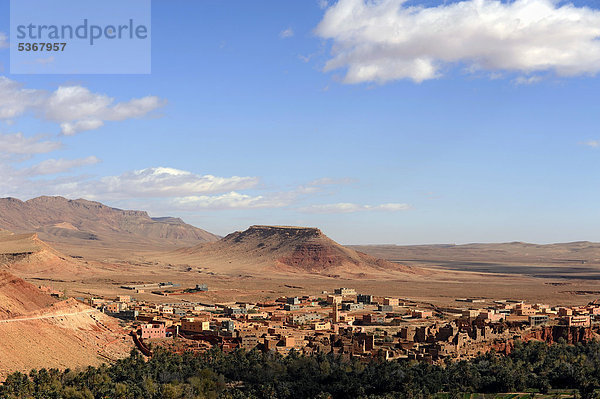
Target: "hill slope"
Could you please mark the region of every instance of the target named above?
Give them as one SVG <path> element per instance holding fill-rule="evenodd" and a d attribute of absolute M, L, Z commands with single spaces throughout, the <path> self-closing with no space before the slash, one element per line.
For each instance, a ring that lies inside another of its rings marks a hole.
<path fill-rule="evenodd" d="M 26 313 L 38 310 L 57 302 L 57 300 L 39 291 L 36 287 L 13 275 L 4 271 L 0 271 L 0 320 L 26 314 Z"/>
<path fill-rule="evenodd" d="M 9 372 L 20 371 L 26 372 L 33 368 L 70 368 L 101 364 L 107 360 L 126 356 L 131 346 L 130 341 L 115 320 L 94 309 L 73 300 L 60 301 L 45 294 L 36 287 L 6 272 L 0 272 L 0 348 L 0 382 Z"/>
<path fill-rule="evenodd" d="M 21 234 L 14 234 L 5 230 L 0 230 L 0 268 L 22 276 L 33 276 L 42 275 L 46 277 L 72 276 L 88 270 L 88 266 L 82 262 L 62 254 L 44 242 L 39 239 L 37 233 Z"/>
<path fill-rule="evenodd" d="M 316 228 L 276 226 L 252 226 L 245 231 L 232 233 L 217 242 L 176 251 L 175 256 L 179 261 L 192 262 L 216 271 L 225 273 L 234 272 L 249 274 L 259 273 L 265 271 L 274 272 L 334 275 L 361 276 L 391 272 L 416 273 L 416 269 L 374 258 L 365 254 L 342 246 L 329 238 Z"/>
<path fill-rule="evenodd" d="M 0 227 L 18 233 L 37 232 L 43 240 L 53 243 L 62 243 L 80 245 L 84 244 L 92 246 L 111 247 L 127 246 L 131 248 L 159 246 L 164 247 L 189 246 L 204 242 L 216 241 L 220 238 L 208 232 L 185 223 L 179 218 L 152 218 L 144 211 L 123 210 L 106 206 L 98 202 L 88 201 L 83 199 L 69 200 L 62 197 L 39 197 L 26 201 L 10 198 L 0 199 Z"/>

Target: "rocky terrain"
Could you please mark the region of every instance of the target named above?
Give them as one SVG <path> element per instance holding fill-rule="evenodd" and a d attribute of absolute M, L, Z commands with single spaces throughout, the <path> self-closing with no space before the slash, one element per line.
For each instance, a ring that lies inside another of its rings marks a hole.
<path fill-rule="evenodd" d="M 98 365 L 108 360 L 126 356 L 132 346 L 116 320 L 72 299 L 61 301 L 42 292 L 35 286 L 6 272 L 0 272 L 0 381 L 10 372 L 19 371 L 27 372 L 32 368 L 68 368 L 85 367 L 89 365 Z"/>
<path fill-rule="evenodd" d="M 113 248 L 126 248 L 130 250 L 141 248 L 168 248 L 190 246 L 205 242 L 217 241 L 219 237 L 208 232 L 185 223 L 181 219 L 168 217 L 152 218 L 144 211 L 123 210 L 110 207 L 97 202 L 82 199 L 71 200 L 60 197 L 49 197 L 45 196 L 23 201 L 13 198 L 0 198 L 0 227 L 17 233 L 37 233 L 41 239 L 53 244 L 66 244 L 74 246 Z"/>
<path fill-rule="evenodd" d="M 23 315 L 29 312 L 36 311 L 56 303 L 58 300 L 39 291 L 36 287 L 13 275 L 5 271 L 0 271 L 0 320 Z"/>
<path fill-rule="evenodd" d="M 262 271 L 337 276 L 342 275 L 360 277 L 399 272 L 413 274 L 419 272 L 418 268 L 412 268 L 379 259 L 342 246 L 329 238 L 317 228 L 278 226 L 252 226 L 245 231 L 232 233 L 215 243 L 205 244 L 176 251 L 176 257 L 180 262 L 184 261 L 199 264 L 210 269 L 222 272 L 237 271 L 250 274 Z"/>

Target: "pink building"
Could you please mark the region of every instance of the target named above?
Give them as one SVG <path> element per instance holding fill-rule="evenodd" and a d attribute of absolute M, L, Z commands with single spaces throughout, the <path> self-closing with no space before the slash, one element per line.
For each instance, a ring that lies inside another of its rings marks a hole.
<path fill-rule="evenodd" d="M 141 339 L 149 339 L 166 338 L 166 327 L 161 324 L 144 324 L 140 326 L 141 334 Z"/>

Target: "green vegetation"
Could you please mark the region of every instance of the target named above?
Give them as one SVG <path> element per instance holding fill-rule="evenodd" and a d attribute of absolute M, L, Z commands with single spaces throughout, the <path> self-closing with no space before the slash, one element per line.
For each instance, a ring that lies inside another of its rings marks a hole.
<path fill-rule="evenodd" d="M 148 361 L 135 351 L 127 358 L 110 365 L 91 367 L 81 371 L 44 370 L 11 374 L 0 389 L 0 398 L 240 398 L 363 398 L 367 399 L 388 398 L 490 399 L 495 398 L 507 399 L 577 397 L 581 399 L 595 398 L 600 384 L 600 342 L 593 342 L 571 346 L 563 342 L 549 346 L 541 342 L 517 343 L 509 357 L 490 353 L 468 361 L 448 362 L 444 365 L 432 365 L 421 362 L 373 360 L 367 363 L 356 360 L 345 360 L 339 356 L 329 355 L 303 356 L 293 353 L 287 357 L 269 353 L 237 351 L 228 355 L 216 349 L 200 355 L 188 353 L 182 355 L 159 351 Z"/>

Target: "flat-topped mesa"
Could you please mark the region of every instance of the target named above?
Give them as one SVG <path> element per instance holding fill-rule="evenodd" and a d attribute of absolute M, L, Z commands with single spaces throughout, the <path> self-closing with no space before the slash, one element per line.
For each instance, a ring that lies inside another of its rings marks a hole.
<path fill-rule="evenodd" d="M 342 246 L 328 237 L 319 229 L 314 227 L 253 225 L 246 230 L 232 233 L 217 242 L 185 249 L 180 251 L 187 261 L 208 264 L 219 264 L 219 271 L 230 270 L 247 273 L 270 271 L 288 272 L 334 275 L 342 273 L 347 276 L 390 271 L 414 272 L 405 266 L 373 258 L 367 255 Z"/>
<path fill-rule="evenodd" d="M 254 239 L 279 239 L 287 241 L 301 239 L 305 240 L 322 236 L 324 236 L 322 232 L 317 228 L 292 226 L 277 226 L 255 225 L 242 232 L 238 231 L 230 234 L 223 239 L 226 241 L 232 241 L 239 242 Z"/>
<path fill-rule="evenodd" d="M 296 231 L 300 230 L 305 231 L 313 231 L 321 233 L 321 232 L 318 228 L 310 227 L 296 226 L 274 225 L 254 225 L 249 227 L 249 229 L 262 230 L 271 230 L 292 231 Z"/>

